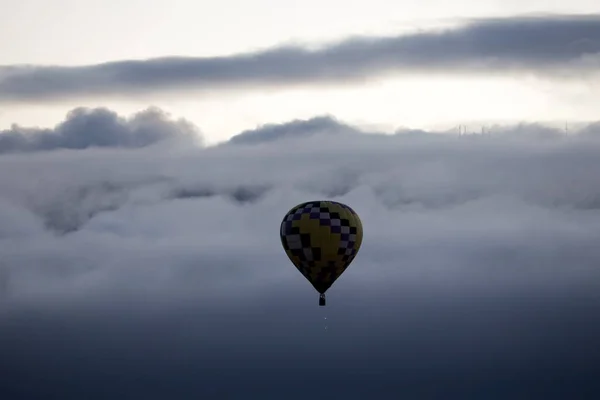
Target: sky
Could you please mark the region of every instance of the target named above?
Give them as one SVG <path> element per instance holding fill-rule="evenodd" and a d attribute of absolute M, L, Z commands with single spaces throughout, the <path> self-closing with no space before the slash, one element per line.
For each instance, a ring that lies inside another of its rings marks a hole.
<path fill-rule="evenodd" d="M 597 115 L 600 18 L 595 2 L 487 1 L 440 2 L 338 1 L 224 1 L 213 4 L 184 1 L 0 1 L 5 17 L 0 33 L 0 60 L 0 398 L 10 400 L 41 398 L 80 399 L 178 399 L 199 398 L 326 399 L 469 398 L 504 399 L 598 399 L 600 358 L 600 173 L 600 120 Z M 319 198 L 348 203 L 361 217 L 365 237 L 356 259 L 327 292 L 327 307 L 318 307 L 318 294 L 288 260 L 279 240 L 280 221 L 294 205 Z"/>
<path fill-rule="evenodd" d="M 561 124 L 594 121 L 598 94 L 597 58 L 599 30 L 598 7 L 594 0 L 575 0 L 570 2 L 465 0 L 456 2 L 434 1 L 306 1 L 300 2 L 261 0 L 250 2 L 227 0 L 216 4 L 182 0 L 117 1 L 27 0 L 16 2 L 0 0 L 0 6 L 7 16 L 0 29 L 0 35 L 11 39 L 0 42 L 0 127 L 7 128 L 14 123 L 50 127 L 60 122 L 71 109 L 81 106 L 113 108 L 130 115 L 152 105 L 192 121 L 202 129 L 209 143 L 221 142 L 241 131 L 262 125 L 328 114 L 367 128 L 374 127 L 391 132 L 400 126 L 416 129 L 448 129 L 464 123 L 476 130 L 485 124 L 542 121 Z"/>

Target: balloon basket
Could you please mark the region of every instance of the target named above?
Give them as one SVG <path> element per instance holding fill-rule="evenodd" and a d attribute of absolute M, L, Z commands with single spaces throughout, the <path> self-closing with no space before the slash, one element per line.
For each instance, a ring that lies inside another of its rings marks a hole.
<path fill-rule="evenodd" d="M 326 301 L 325 294 L 323 293 L 321 293 L 319 299 L 319 306 L 324 306 L 326 305 Z"/>

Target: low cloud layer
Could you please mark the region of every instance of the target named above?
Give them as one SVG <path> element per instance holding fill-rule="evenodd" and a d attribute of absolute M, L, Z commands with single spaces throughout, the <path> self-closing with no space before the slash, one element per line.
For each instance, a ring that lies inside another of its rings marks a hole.
<path fill-rule="evenodd" d="M 67 149 L 1 155 L 0 166 L 0 398 L 12 399 L 57 397 L 62 399 L 271 398 L 443 398 L 595 398 L 599 394 L 596 373 L 600 360 L 600 180 L 597 169 L 600 145 L 594 134 L 569 137 L 541 135 L 539 126 L 506 127 L 504 136 L 368 135 L 356 132 L 329 134 L 340 121 L 319 118 L 288 125 L 297 132 L 304 122 L 313 133 L 273 140 L 273 130 L 285 131 L 285 126 L 268 126 L 267 140 L 236 140 L 216 147 L 172 147 L 160 142 L 148 147 Z M 322 197 L 349 203 L 363 219 L 365 238 L 357 259 L 328 292 L 328 306 L 318 308 L 318 295 L 288 260 L 278 239 L 279 221 L 294 204 Z"/>
<path fill-rule="evenodd" d="M 175 120 L 167 113 L 155 107 L 127 116 L 120 116 L 114 111 L 104 108 L 86 108 L 82 107 L 73 109 L 66 115 L 64 120 L 53 128 L 26 127 L 15 124 L 9 129 L 0 131 L 0 155 L 68 149 L 73 150 L 81 150 L 91 148 L 141 148 L 154 145 L 203 146 L 203 136 L 199 127 L 184 119 Z M 386 133 L 368 131 L 351 125 L 328 115 L 323 115 L 304 120 L 295 120 L 282 123 L 267 124 L 243 131 L 217 146 L 232 146 L 259 145 L 287 139 L 300 140 L 317 137 L 343 141 L 353 140 L 365 134 L 372 136 L 390 136 Z M 506 140 L 560 140 L 565 138 L 566 132 L 562 129 L 538 123 L 522 123 L 515 125 L 498 125 L 486 126 L 481 135 L 470 133 L 462 137 L 469 140 L 489 140 L 490 138 Z M 401 128 L 393 134 L 407 140 L 430 141 L 445 141 L 459 132 L 453 130 L 445 131 L 430 131 Z M 600 138 L 600 122 L 591 122 L 567 133 L 571 139 L 591 139 Z"/>
<path fill-rule="evenodd" d="M 581 16 L 560 15 L 547 16 L 480 19 L 458 28 L 432 32 L 423 32 L 394 37 L 367 37 L 353 38 L 315 50 L 292 46 L 281 47 L 259 52 L 212 58 L 172 57 L 135 61 L 131 60 L 77 67 L 49 66 L 6 66 L 0 68 L 0 101 L 40 101 L 74 97 L 127 96 L 159 91 L 246 87 L 257 85 L 307 85 L 317 83 L 346 83 L 392 73 L 517 73 L 549 74 L 578 79 L 597 72 L 600 47 L 600 17 L 596 15 Z"/>

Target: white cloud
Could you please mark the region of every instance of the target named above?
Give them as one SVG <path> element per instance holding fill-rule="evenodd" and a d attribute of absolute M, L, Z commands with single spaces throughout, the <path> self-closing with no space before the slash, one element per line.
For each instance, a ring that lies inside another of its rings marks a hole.
<path fill-rule="evenodd" d="M 420 263 L 431 263 L 429 267 L 453 279 L 469 281 L 471 276 L 492 272 L 488 267 L 477 265 L 476 259 L 505 249 L 506 257 L 523 252 L 533 259 L 545 260 L 546 245 L 567 246 L 569 242 L 592 243 L 600 234 L 600 220 L 593 215 L 600 206 L 600 188 L 593 168 L 600 142 L 574 137 L 567 141 L 554 130 L 533 125 L 512 128 L 491 137 L 422 136 L 389 136 L 361 134 L 334 120 L 324 118 L 250 131 L 218 147 L 163 150 L 160 145 L 139 150 L 103 150 L 55 151 L 1 157 L 0 190 L 2 201 L 2 238 L 19 246 L 4 246 L 3 257 L 14 278 L 12 293 L 18 299 L 21 285 L 30 287 L 36 279 L 18 280 L 18 276 L 41 270 L 55 258 L 74 272 L 57 278 L 49 272 L 40 273 L 39 280 L 58 279 L 65 294 L 87 275 L 114 274 L 113 279 L 96 281 L 97 291 L 113 290 L 118 279 L 120 290 L 134 290 L 152 282 L 153 290 L 163 291 L 165 282 L 157 277 L 169 276 L 171 284 L 194 288 L 177 271 L 186 271 L 201 277 L 205 268 L 215 274 L 212 264 L 227 264 L 232 271 L 240 268 L 259 282 L 273 282 L 273 276 L 301 280 L 282 253 L 277 236 L 278 224 L 284 213 L 295 204 L 308 199 L 335 198 L 351 203 L 365 220 L 365 246 L 352 272 L 335 286 L 356 285 L 372 271 L 375 280 L 424 271 Z M 394 254 L 411 255 L 408 262 L 388 276 L 384 272 Z M 261 138 L 264 131 L 266 140 L 277 133 L 283 138 L 253 145 L 233 144 L 245 137 Z M 522 269 L 522 279 L 540 280 L 544 271 Z M 140 274 L 124 283 L 117 271 Z M 290 133 L 297 135 L 308 128 L 310 136 L 287 139 Z M 318 125 L 325 127 L 330 134 L 319 133 Z M 237 285 L 237 278 L 220 283 Z M 437 251 L 426 251 L 432 244 Z M 455 259 L 448 266 L 444 259 Z"/>

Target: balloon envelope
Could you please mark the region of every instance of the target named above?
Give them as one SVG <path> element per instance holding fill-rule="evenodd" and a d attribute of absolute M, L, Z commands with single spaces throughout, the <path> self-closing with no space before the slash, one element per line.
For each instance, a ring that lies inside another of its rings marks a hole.
<path fill-rule="evenodd" d="M 291 209 L 284 217 L 281 223 L 280 234 L 281 241 L 286 253 L 292 262 L 319 293 L 324 294 L 346 269 L 354 259 L 360 248 L 363 236 L 363 227 L 359 217 L 353 209 L 342 203 L 331 201 L 310 201 L 298 205 Z"/>

